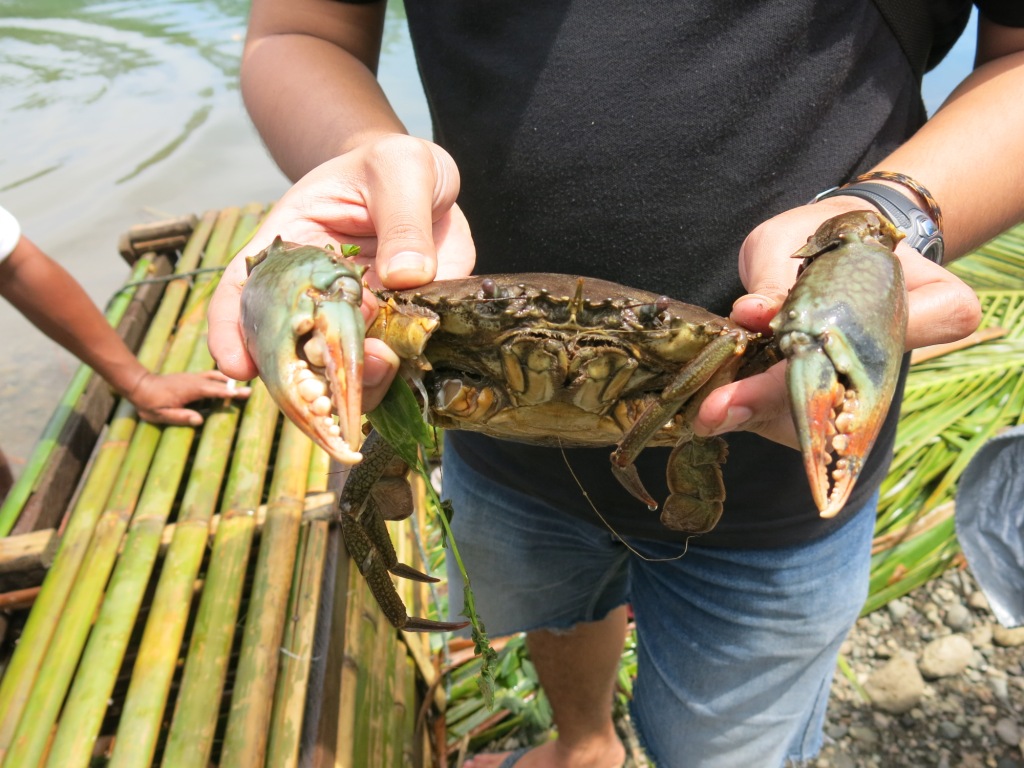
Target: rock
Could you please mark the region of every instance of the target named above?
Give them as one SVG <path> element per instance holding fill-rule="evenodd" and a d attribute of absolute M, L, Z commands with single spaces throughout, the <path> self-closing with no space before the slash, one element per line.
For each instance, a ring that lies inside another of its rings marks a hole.
<path fill-rule="evenodd" d="M 1010 746 L 1016 747 L 1022 736 L 1021 731 L 1017 723 L 1012 718 L 1001 718 L 995 725 L 995 733 L 1002 742 Z"/>
<path fill-rule="evenodd" d="M 987 623 L 982 623 L 974 626 L 968 634 L 971 643 L 977 648 L 982 649 L 992 647 L 993 630 L 991 625 Z"/>
<path fill-rule="evenodd" d="M 891 714 L 899 714 L 909 711 L 919 702 L 925 692 L 925 683 L 911 654 L 901 653 L 890 660 L 884 665 L 870 675 L 864 686 L 875 707 Z"/>
<path fill-rule="evenodd" d="M 1006 628 L 999 624 L 993 625 L 993 642 L 997 645 L 1005 647 L 1014 647 L 1024 645 L 1024 627 L 1019 627 L 1011 629 Z"/>
<path fill-rule="evenodd" d="M 982 591 L 978 590 L 970 594 L 967 600 L 967 605 L 972 609 L 980 611 L 988 611 L 990 608 L 989 603 L 985 595 Z"/>
<path fill-rule="evenodd" d="M 946 739 L 955 739 L 959 738 L 962 732 L 962 728 L 951 722 L 947 721 L 942 721 L 938 724 L 937 728 L 939 735 Z"/>
<path fill-rule="evenodd" d="M 965 606 L 958 603 L 953 603 L 947 610 L 944 619 L 944 624 L 955 632 L 963 632 L 969 629 L 973 623 L 973 619 L 970 610 Z"/>
<path fill-rule="evenodd" d="M 974 651 L 973 647 L 968 639 L 962 635 L 950 635 L 930 642 L 924 649 L 918 665 L 921 673 L 927 678 L 938 678 L 951 676 L 959 674 L 965 670 L 972 659 Z"/>
<path fill-rule="evenodd" d="M 874 730 L 868 727 L 854 725 L 849 730 L 849 734 L 851 738 L 866 745 L 872 745 L 878 742 L 878 737 Z"/>
<path fill-rule="evenodd" d="M 899 598 L 890 602 L 887 606 L 890 617 L 893 623 L 899 623 L 909 614 L 911 609 L 905 600 Z"/>

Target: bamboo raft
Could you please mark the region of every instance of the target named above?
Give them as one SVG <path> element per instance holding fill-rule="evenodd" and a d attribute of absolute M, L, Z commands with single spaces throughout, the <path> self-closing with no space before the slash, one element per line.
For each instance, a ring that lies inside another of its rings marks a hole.
<path fill-rule="evenodd" d="M 291 766 L 424 766 L 434 764 L 434 722 L 444 744 L 443 693 L 428 636 L 397 632 L 384 619 L 326 519 L 342 476 L 329 470 L 328 457 L 281 416 L 258 380 L 248 401 L 213 404 L 202 427 L 161 427 L 139 422 L 129 402 L 117 402 L 103 382 L 85 367 L 77 373 L 24 472 L 0 510 L 0 638 L 0 767 L 161 766 L 165 768 Z M 206 344 L 205 308 L 221 269 L 256 228 L 265 207 L 251 205 L 134 229 L 122 239 L 121 252 L 133 266 L 130 280 L 108 308 L 108 316 L 148 368 L 166 373 L 213 368 Z M 423 569 L 416 524 L 402 527 L 395 543 L 401 559 Z M 403 582 L 404 599 L 418 616 L 429 611 L 427 586 Z"/>

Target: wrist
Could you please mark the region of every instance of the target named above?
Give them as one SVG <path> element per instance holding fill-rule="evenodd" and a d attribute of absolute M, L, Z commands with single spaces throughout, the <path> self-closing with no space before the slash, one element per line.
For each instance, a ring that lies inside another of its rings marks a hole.
<path fill-rule="evenodd" d="M 847 199 L 856 198 L 864 201 L 886 216 L 898 230 L 902 232 L 908 245 L 933 262 L 941 264 L 943 260 L 944 246 L 941 229 L 942 215 L 938 204 L 928 190 L 907 176 L 885 172 L 873 172 L 861 176 L 848 184 L 826 190 L 816 196 L 812 202 L 816 203 L 831 198 L 841 197 Z"/>

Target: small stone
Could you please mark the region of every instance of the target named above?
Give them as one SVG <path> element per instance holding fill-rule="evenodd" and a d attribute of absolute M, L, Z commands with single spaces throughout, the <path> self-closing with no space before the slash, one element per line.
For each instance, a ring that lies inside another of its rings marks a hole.
<path fill-rule="evenodd" d="M 915 707 L 925 693 L 925 684 L 912 655 L 904 652 L 893 658 L 869 676 L 864 686 L 875 707 L 891 714 L 901 714 Z"/>
<path fill-rule="evenodd" d="M 989 685 L 995 698 L 1004 703 L 1009 703 L 1009 695 L 1008 682 L 1006 677 L 998 675 L 993 675 L 990 673 Z"/>
<path fill-rule="evenodd" d="M 1005 647 L 1014 647 L 1024 645 L 1024 627 L 1019 627 L 1010 629 L 1006 628 L 999 624 L 993 625 L 993 642 L 997 645 Z"/>
<path fill-rule="evenodd" d="M 988 611 L 990 608 L 989 603 L 985 595 L 982 591 L 979 590 L 972 593 L 967 600 L 967 605 L 972 609 L 980 611 Z"/>
<path fill-rule="evenodd" d="M 924 648 L 919 665 L 920 671 L 925 677 L 938 678 L 956 675 L 964 671 L 972 659 L 974 651 L 973 647 L 968 639 L 962 635 L 950 635 L 933 641 Z"/>
<path fill-rule="evenodd" d="M 970 628 L 973 622 L 972 616 L 970 610 L 962 604 L 954 603 L 947 610 L 944 619 L 945 625 L 955 632 L 963 632 Z"/>
<path fill-rule="evenodd" d="M 911 609 L 905 601 L 901 599 L 896 599 L 888 603 L 887 608 L 891 619 L 894 624 L 901 622 L 909 614 Z"/>
<path fill-rule="evenodd" d="M 878 742 L 878 737 L 874 730 L 868 727 L 855 725 L 849 729 L 849 736 L 856 741 L 866 744 L 874 744 Z"/>
<path fill-rule="evenodd" d="M 825 726 L 825 731 L 828 736 L 837 741 L 847 735 L 849 729 L 845 725 L 837 723 L 831 723 Z"/>
<path fill-rule="evenodd" d="M 992 643 L 993 633 L 993 629 L 991 625 L 986 623 L 974 625 L 968 634 L 969 639 L 974 647 L 981 649 L 989 648 Z"/>
<path fill-rule="evenodd" d="M 1011 718 L 1001 718 L 995 725 L 995 733 L 1002 742 L 1008 745 L 1016 747 L 1022 736 L 1019 725 Z"/>
<path fill-rule="evenodd" d="M 962 728 L 951 722 L 947 721 L 941 721 L 938 725 L 937 729 L 940 736 L 946 739 L 958 739 L 962 733 Z"/>

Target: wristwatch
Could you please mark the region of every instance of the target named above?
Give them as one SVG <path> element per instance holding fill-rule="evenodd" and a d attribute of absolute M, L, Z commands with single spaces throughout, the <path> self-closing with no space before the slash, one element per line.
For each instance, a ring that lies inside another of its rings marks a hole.
<path fill-rule="evenodd" d="M 904 233 L 907 244 L 935 263 L 942 264 L 944 245 L 941 231 L 930 215 L 915 204 L 913 200 L 888 186 L 867 182 L 858 182 L 846 186 L 830 188 L 817 195 L 812 202 L 817 202 L 824 199 L 841 195 L 857 197 L 866 200 L 888 217 L 895 227 Z"/>

